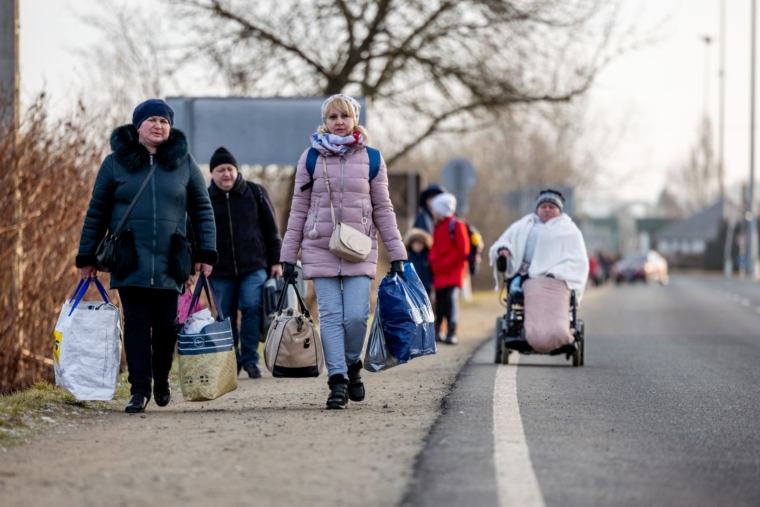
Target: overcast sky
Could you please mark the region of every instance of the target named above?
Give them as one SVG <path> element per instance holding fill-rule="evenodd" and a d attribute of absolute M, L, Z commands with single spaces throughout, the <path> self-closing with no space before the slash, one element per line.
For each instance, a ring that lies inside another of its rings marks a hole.
<path fill-rule="evenodd" d="M 705 45 L 700 39 L 702 35 L 719 36 L 719 0 L 628 0 L 629 6 L 642 9 L 637 19 L 642 27 L 655 26 L 665 19 L 661 42 L 620 57 L 600 77 L 589 97 L 589 130 L 613 133 L 602 137 L 591 135 L 589 139 L 603 139 L 605 143 L 603 165 L 608 176 L 601 192 L 617 198 L 653 201 L 666 182 L 667 171 L 688 156 L 688 149 L 695 141 L 698 122 L 703 110 L 705 59 Z M 21 0 L 21 65 L 22 99 L 28 103 L 29 98 L 44 89 L 52 96 L 53 104 L 63 107 L 81 91 L 80 75 L 85 72 L 87 63 L 76 51 L 97 43 L 100 34 L 81 22 L 79 15 L 96 5 L 94 0 Z M 726 136 L 725 156 L 728 185 L 746 181 L 749 170 L 749 126 L 750 0 L 729 0 L 727 9 Z M 713 43 L 711 51 L 710 112 L 717 130 L 718 108 L 718 45 Z M 146 0 L 131 0 L 132 3 L 152 4 Z"/>

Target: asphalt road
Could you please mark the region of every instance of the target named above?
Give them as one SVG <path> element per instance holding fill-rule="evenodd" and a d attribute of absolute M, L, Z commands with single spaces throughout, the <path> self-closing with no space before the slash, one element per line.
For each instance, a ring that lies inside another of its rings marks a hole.
<path fill-rule="evenodd" d="M 518 487 L 534 476 L 539 484 L 531 504 L 551 506 L 760 506 L 760 284 L 737 280 L 673 276 L 670 285 L 604 287 L 588 298 L 580 314 L 587 324 L 586 367 L 572 368 L 564 358 L 521 355 L 519 365 L 499 366 L 491 364 L 491 345 L 486 343 L 470 360 L 442 405 L 444 411 L 428 437 L 402 505 L 525 505 L 513 497 L 508 486 Z M 493 408 L 500 393 L 499 375 L 508 372 L 516 377 L 516 397 L 519 407 L 520 436 L 527 444 L 529 459 L 499 477 L 493 462 L 518 460 L 516 452 L 501 457 L 493 442 L 504 429 L 494 425 Z"/>

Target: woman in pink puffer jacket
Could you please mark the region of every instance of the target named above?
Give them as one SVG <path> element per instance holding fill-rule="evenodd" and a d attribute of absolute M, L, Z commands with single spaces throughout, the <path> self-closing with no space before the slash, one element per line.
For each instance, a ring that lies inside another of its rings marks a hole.
<path fill-rule="evenodd" d="M 357 124 L 361 105 L 351 97 L 342 94 L 329 97 L 322 106 L 323 123 L 312 137 L 312 145 L 319 153 L 312 180 L 306 168 L 307 148 L 298 163 L 290 216 L 281 251 L 281 260 L 286 279 L 294 270 L 300 248 L 304 279 L 313 279 L 320 317 L 320 330 L 329 377 L 328 384 L 331 390 L 327 403 L 327 409 L 343 409 L 349 401 L 363 401 L 365 392 L 360 374 L 362 366 L 360 358 L 366 333 L 370 307 L 369 297 L 371 280 L 375 278 L 377 263 L 377 231 L 381 237 L 392 261 L 390 271 L 403 273 L 403 263 L 407 258 L 389 195 L 386 165 L 382 159 L 378 175 L 370 181 L 369 157 L 366 149 L 368 138 L 366 130 Z M 323 159 L 326 163 L 336 221 L 365 233 L 372 239 L 372 250 L 364 261 L 352 262 L 340 258 L 329 251 L 329 241 L 333 231 L 329 197 L 323 175 Z"/>

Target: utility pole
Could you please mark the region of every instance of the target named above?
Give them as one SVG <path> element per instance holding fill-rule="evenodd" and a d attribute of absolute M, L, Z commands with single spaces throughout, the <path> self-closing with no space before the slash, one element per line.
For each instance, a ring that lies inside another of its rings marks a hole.
<path fill-rule="evenodd" d="M 726 241 L 724 247 L 724 273 L 725 277 L 731 277 L 733 273 L 733 263 L 732 254 L 734 238 L 734 219 L 733 214 L 728 208 L 724 184 L 725 173 L 724 164 L 724 144 L 725 122 L 725 53 L 726 39 L 725 30 L 726 4 L 725 0 L 720 0 L 719 71 L 719 104 L 718 147 L 718 165 L 719 197 L 723 204 L 723 218 L 727 225 Z"/>
<path fill-rule="evenodd" d="M 12 134 L 17 132 L 19 120 L 19 64 L 18 41 L 18 8 L 19 0 L 0 0 L 0 90 L 2 105 L 8 106 L 0 120 L 0 124 Z"/>
<path fill-rule="evenodd" d="M 755 277 L 756 253 L 754 246 L 755 226 L 756 223 L 754 213 L 754 183 L 755 131 L 755 82 L 756 60 L 756 0 L 752 0 L 751 5 L 751 79 L 750 112 L 751 117 L 750 122 L 750 168 L 747 211 L 746 215 L 747 223 L 747 275 L 751 278 Z"/>
<path fill-rule="evenodd" d="M 719 188 L 721 200 L 725 198 L 724 176 L 725 178 L 724 157 L 725 112 L 725 59 L 726 37 L 725 23 L 726 21 L 726 0 L 721 0 L 720 5 L 720 28 L 719 79 L 719 159 L 718 164 Z"/>
<path fill-rule="evenodd" d="M 4 351 L 17 359 L 15 370 L 4 371 L 5 381 L 12 385 L 24 380 L 24 369 L 23 354 L 25 338 L 23 325 L 24 319 L 23 286 L 24 272 L 23 223 L 24 218 L 18 153 L 20 106 L 19 41 L 19 0 L 0 0 L 0 101 L 3 113 L 0 117 L 0 138 L 5 135 L 10 136 L 10 164 L 0 167 L 0 171 L 10 171 L 12 185 L 13 227 L 15 231 L 15 237 L 12 244 L 10 299 L 16 307 L 11 310 L 14 314 L 13 323 L 6 339 L 1 340 Z"/>
<path fill-rule="evenodd" d="M 707 35 L 702 37 L 702 40 L 705 44 L 704 86 L 703 113 L 703 119 L 706 120 L 709 118 L 709 107 L 710 85 L 711 72 L 710 67 L 710 46 L 713 41 L 712 37 Z"/>

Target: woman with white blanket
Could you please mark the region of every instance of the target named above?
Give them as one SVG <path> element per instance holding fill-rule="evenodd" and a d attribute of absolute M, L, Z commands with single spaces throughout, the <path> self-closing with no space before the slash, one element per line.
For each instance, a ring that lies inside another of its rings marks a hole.
<path fill-rule="evenodd" d="M 509 227 L 489 250 L 490 262 L 494 269 L 498 290 L 498 274 L 496 270 L 496 262 L 499 256 L 507 257 L 507 278 L 511 279 L 510 292 L 525 292 L 525 337 L 531 347 L 538 353 L 548 353 L 574 341 L 569 325 L 568 312 L 571 291 L 575 292 L 578 304 L 582 298 L 589 271 L 588 258 L 582 234 L 569 216 L 563 213 L 564 199 L 560 192 L 553 190 L 543 190 L 536 199 L 536 212 L 527 215 Z"/>

